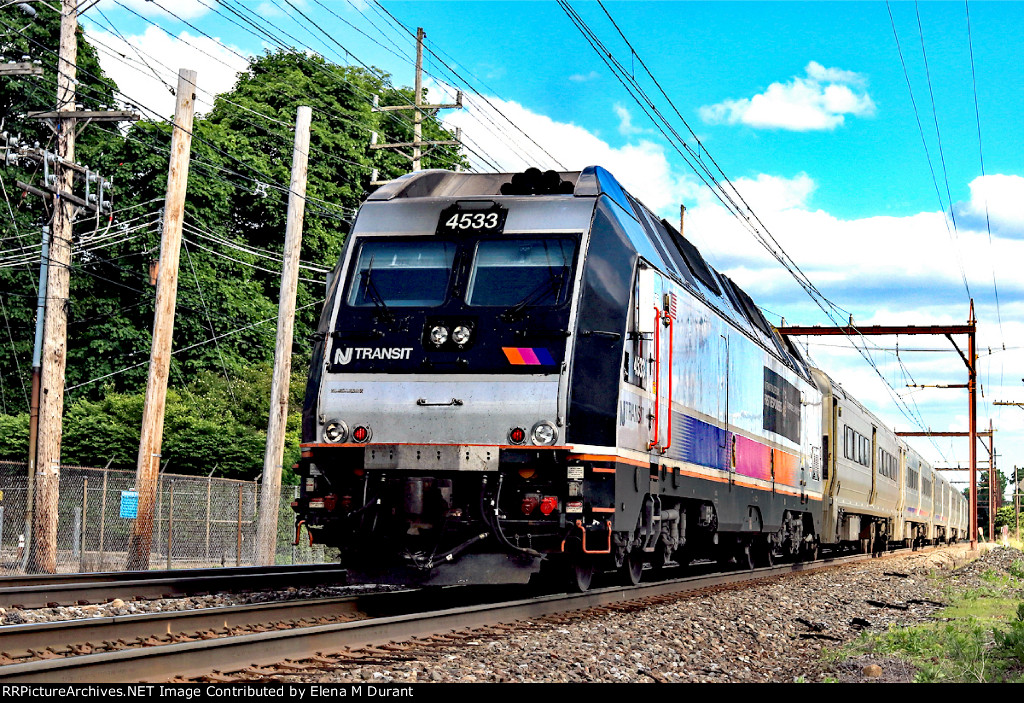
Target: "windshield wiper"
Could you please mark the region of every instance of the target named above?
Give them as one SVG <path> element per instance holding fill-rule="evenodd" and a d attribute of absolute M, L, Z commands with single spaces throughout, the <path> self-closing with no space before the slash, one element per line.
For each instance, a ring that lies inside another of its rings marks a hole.
<path fill-rule="evenodd" d="M 362 274 L 364 292 L 364 296 L 368 295 L 380 314 L 384 322 L 389 325 L 394 321 L 394 317 L 388 307 L 383 297 L 372 280 L 372 272 L 374 260 L 372 255 L 367 268 Z"/>
<path fill-rule="evenodd" d="M 560 296 L 565 273 L 556 275 L 552 273 L 547 281 L 544 281 L 527 294 L 524 298 L 501 314 L 502 319 L 510 321 L 518 319 L 523 312 L 530 308 L 535 306 L 550 293 L 554 293 L 553 297 L 556 304 Z"/>

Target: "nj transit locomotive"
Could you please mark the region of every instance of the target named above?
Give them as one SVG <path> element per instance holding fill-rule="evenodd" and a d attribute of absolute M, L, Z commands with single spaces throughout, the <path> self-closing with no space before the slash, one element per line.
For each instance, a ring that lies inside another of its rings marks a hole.
<path fill-rule="evenodd" d="M 585 590 L 596 570 L 616 570 L 635 583 L 645 569 L 709 558 L 752 565 L 785 556 L 813 559 L 821 544 L 881 544 L 900 539 L 950 539 L 963 535 L 966 518 L 958 497 L 916 455 L 822 373 L 809 367 L 797 349 L 773 329 L 744 290 L 708 265 L 693 245 L 629 194 L 604 168 L 591 167 L 577 173 L 475 174 L 424 170 L 382 186 L 362 205 L 328 287 L 304 405 L 301 497 L 292 505 L 314 541 L 339 547 L 351 581 L 415 584 L 522 583 L 543 572 L 568 576 L 570 585 Z"/>

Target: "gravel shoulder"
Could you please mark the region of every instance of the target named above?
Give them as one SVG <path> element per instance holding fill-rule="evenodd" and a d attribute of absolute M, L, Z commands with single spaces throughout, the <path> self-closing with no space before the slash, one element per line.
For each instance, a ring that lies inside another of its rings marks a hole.
<path fill-rule="evenodd" d="M 840 680 L 910 681 L 914 673 L 899 661 L 855 661 L 829 667 L 822 663 L 822 648 L 836 649 L 865 630 L 927 622 L 943 607 L 944 588 L 976 588 L 984 571 L 1023 557 L 1018 550 L 994 550 L 954 571 L 952 567 L 968 562 L 967 549 L 955 547 L 933 552 L 883 558 L 856 565 L 836 567 L 743 587 L 727 587 L 684 596 L 671 603 L 650 607 L 622 606 L 522 623 L 506 631 L 486 632 L 451 645 L 414 645 L 397 654 L 377 651 L 329 671 L 286 678 L 282 680 L 328 683 L 495 682 L 743 682 L 747 683 Z M 878 665 L 883 673 L 870 678 L 863 675 L 864 666 Z"/>

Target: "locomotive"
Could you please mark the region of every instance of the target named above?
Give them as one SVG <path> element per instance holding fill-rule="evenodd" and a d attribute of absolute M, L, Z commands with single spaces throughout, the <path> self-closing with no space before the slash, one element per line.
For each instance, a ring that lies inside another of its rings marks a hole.
<path fill-rule="evenodd" d="M 644 570 L 708 559 L 750 567 L 782 558 L 815 558 L 821 545 L 878 549 L 897 541 L 956 540 L 966 532 L 965 502 L 931 467 L 771 326 L 749 296 L 731 279 L 713 269 L 681 233 L 642 204 L 600 166 L 574 172 L 475 174 L 433 170 L 411 173 L 379 188 L 362 204 L 328 284 L 304 401 L 296 536 L 304 524 L 312 541 L 338 547 L 350 581 L 426 585 L 521 583 L 555 576 L 584 591 L 597 571 L 614 571 L 636 584 Z"/>

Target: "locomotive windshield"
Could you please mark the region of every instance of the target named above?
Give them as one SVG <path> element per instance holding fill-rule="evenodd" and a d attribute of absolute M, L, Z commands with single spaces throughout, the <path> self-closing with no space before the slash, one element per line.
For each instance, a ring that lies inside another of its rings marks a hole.
<path fill-rule="evenodd" d="M 440 305 L 445 299 L 456 249 L 454 242 L 435 241 L 366 241 L 362 244 L 348 296 L 348 304 L 357 307 L 381 305 L 388 307 L 431 307 Z"/>
<path fill-rule="evenodd" d="M 558 305 L 564 299 L 569 285 L 575 242 L 568 238 L 519 238 L 481 241 L 477 248 L 469 281 L 466 302 L 472 306 Z"/>

